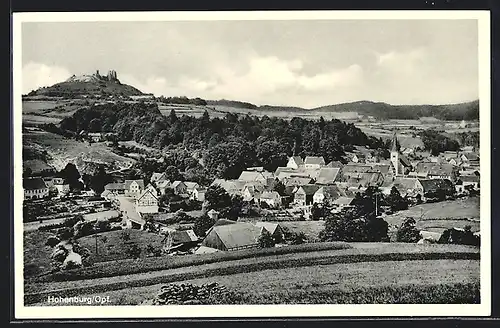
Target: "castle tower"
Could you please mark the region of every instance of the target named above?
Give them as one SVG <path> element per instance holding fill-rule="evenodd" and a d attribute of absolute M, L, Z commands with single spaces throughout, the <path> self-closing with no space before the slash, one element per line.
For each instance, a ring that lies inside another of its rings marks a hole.
<path fill-rule="evenodd" d="M 396 134 L 396 132 L 394 132 L 393 136 L 391 149 L 390 152 L 390 160 L 394 168 L 395 175 L 397 176 L 401 174 L 400 169 L 399 157 L 399 153 L 397 145 L 398 145 Z"/>

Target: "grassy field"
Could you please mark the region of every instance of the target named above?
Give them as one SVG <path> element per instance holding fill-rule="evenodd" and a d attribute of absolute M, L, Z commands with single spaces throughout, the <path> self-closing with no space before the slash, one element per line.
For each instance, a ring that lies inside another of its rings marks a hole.
<path fill-rule="evenodd" d="M 29 277 L 44 273 L 50 270 L 50 256 L 52 251 L 51 247 L 45 246 L 46 239 L 53 234 L 51 232 L 33 231 L 25 231 L 23 235 L 23 254 L 24 272 L 25 278 L 29 278 Z"/>
<path fill-rule="evenodd" d="M 287 228 L 291 231 L 296 233 L 303 232 L 306 236 L 307 240 L 310 242 L 318 241 L 318 236 L 320 231 L 324 230 L 324 221 L 320 220 L 321 221 L 293 221 L 279 222 L 280 225 Z"/>
<path fill-rule="evenodd" d="M 455 227 L 460 228 L 470 225 L 473 231 L 479 231 L 480 225 L 479 197 L 472 197 L 470 198 L 460 199 L 435 203 L 428 203 L 419 205 L 412 207 L 407 210 L 398 212 L 384 218 L 389 224 L 398 226 L 408 217 L 413 217 L 417 222 L 417 228 L 421 230 L 425 230 L 437 232 L 442 232 L 443 230 Z"/>
<path fill-rule="evenodd" d="M 130 273 L 120 276 L 106 276 L 105 270 L 116 263 L 109 262 L 104 265 L 98 265 L 92 268 L 99 275 L 91 279 L 72 281 L 65 276 L 61 281 L 44 282 L 26 281 L 25 288 L 25 300 L 28 304 L 39 302 L 49 295 L 56 294 L 63 296 L 81 295 L 85 293 L 98 293 L 115 290 L 208 277 L 214 277 L 268 270 L 348 263 L 397 261 L 402 262 L 418 260 L 479 260 L 479 248 L 456 245 L 425 245 L 390 243 L 361 243 L 352 245 L 351 249 L 340 249 L 287 253 L 238 259 L 238 257 L 231 259 L 235 254 L 227 253 L 215 254 L 226 258 L 222 258 L 215 262 L 207 262 L 207 258 L 213 257 L 214 254 L 199 256 L 190 256 L 199 258 L 198 264 L 189 261 L 189 257 L 167 257 L 167 261 L 172 262 L 169 269 L 156 271 L 152 271 L 147 261 L 141 260 L 124 261 L 125 268 L 137 267 L 143 269 L 143 273 Z M 281 248 L 272 250 L 285 250 Z M 176 264 L 176 260 L 181 261 Z"/>
<path fill-rule="evenodd" d="M 479 278 L 479 260 L 433 260 L 421 261 L 414 261 L 390 261 L 380 262 L 346 263 L 289 268 L 272 269 L 254 272 L 249 272 L 180 281 L 174 283 L 190 283 L 199 285 L 205 283 L 216 282 L 225 286 L 230 290 L 238 295 L 238 302 L 246 304 L 294 304 L 327 303 L 331 304 L 340 303 L 393 303 L 388 296 L 395 298 L 401 303 L 419 303 L 407 289 L 420 290 L 431 287 L 437 295 L 444 286 L 452 286 L 456 284 L 478 284 Z M 163 284 L 155 284 L 98 293 L 102 296 L 109 296 L 111 303 L 106 305 L 134 305 L 141 304 L 144 300 L 153 298 Z M 436 297 L 429 291 L 419 297 Z M 424 300 L 420 303 L 432 303 L 432 299 Z M 397 293 L 397 290 L 405 290 L 405 293 Z M 82 296 L 92 296 L 95 294 L 85 294 Z M 33 305 L 45 305 L 41 302 Z M 379 290 L 374 294 L 373 289 Z M 449 302 L 454 300 L 444 299 Z"/>
<path fill-rule="evenodd" d="M 103 143 L 94 143 L 90 145 L 87 143 L 65 138 L 56 134 L 44 131 L 30 131 L 23 134 L 23 145 L 39 148 L 46 150 L 52 158 L 48 164 L 54 166 L 57 170 L 61 170 L 67 163 L 71 162 L 75 164 L 79 170 L 84 170 L 89 162 L 93 165 L 97 163 L 102 163 L 109 166 L 113 169 L 124 167 L 129 167 L 135 160 L 126 157 L 120 156 L 112 152 L 110 148 Z"/>
<path fill-rule="evenodd" d="M 151 245 L 157 248 L 162 247 L 162 243 L 163 236 L 145 231 L 130 229 L 126 230 L 111 231 L 110 232 L 100 233 L 97 239 L 97 254 L 96 251 L 96 239 L 94 235 L 83 237 L 79 239 L 80 244 L 90 250 L 91 254 L 91 260 L 94 262 L 103 262 L 121 260 L 130 258 L 130 255 L 126 253 L 126 249 L 134 244 L 144 249 L 147 245 Z M 124 232 L 125 231 L 129 233 L 130 239 L 125 241 L 122 237 Z M 142 257 L 145 257 L 145 252 L 143 252 Z"/>

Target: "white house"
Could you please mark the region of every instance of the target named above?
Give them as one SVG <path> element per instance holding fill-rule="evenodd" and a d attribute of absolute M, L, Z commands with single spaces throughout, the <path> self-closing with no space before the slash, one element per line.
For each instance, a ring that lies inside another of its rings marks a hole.
<path fill-rule="evenodd" d="M 304 162 L 301 157 L 297 156 L 293 156 L 289 158 L 287 165 L 288 168 L 297 169 L 304 167 Z"/>
<path fill-rule="evenodd" d="M 193 200 L 204 202 L 207 189 L 206 188 L 198 187 L 194 189 L 190 197 Z"/>
<path fill-rule="evenodd" d="M 277 207 L 281 206 L 281 197 L 278 192 L 274 191 L 265 191 L 261 194 L 259 199 L 260 203 L 266 203 L 268 206 L 273 207 Z"/>
<path fill-rule="evenodd" d="M 144 189 L 144 184 L 143 180 L 138 179 L 140 180 L 125 180 L 124 185 L 125 192 L 125 196 L 127 196 L 137 198 L 141 194 Z"/>
<path fill-rule="evenodd" d="M 158 213 L 158 195 L 156 189 L 152 185 L 148 185 L 146 189 L 142 192 L 136 200 L 136 211 L 139 213 Z"/>
<path fill-rule="evenodd" d="M 307 169 L 320 169 L 320 168 L 325 166 L 325 161 L 323 157 L 309 156 L 305 157 L 304 166 Z"/>
<path fill-rule="evenodd" d="M 194 182 L 190 182 L 186 181 L 184 183 L 186 186 L 186 193 L 190 195 L 192 194 L 195 189 L 200 187 L 198 183 Z"/>
<path fill-rule="evenodd" d="M 159 182 L 167 180 L 167 178 L 166 173 L 162 172 L 154 172 L 152 175 L 151 180 L 150 178 L 151 183 L 155 183 L 158 184 Z"/>
<path fill-rule="evenodd" d="M 338 186 L 333 185 L 331 186 L 324 186 L 320 188 L 314 193 L 313 198 L 313 203 L 320 204 L 324 203 L 325 202 L 331 203 L 337 199 L 342 196 L 346 196 L 344 192 L 341 191 L 338 187 Z"/>
<path fill-rule="evenodd" d="M 42 178 L 25 178 L 27 179 L 23 179 L 24 199 L 41 199 L 47 197 L 49 194 L 49 189 L 46 184 L 43 180 Z"/>
<path fill-rule="evenodd" d="M 70 191 L 70 189 L 69 184 L 65 184 L 63 178 L 53 179 L 53 186 L 57 191 L 59 196 L 65 195 L 69 193 Z"/>

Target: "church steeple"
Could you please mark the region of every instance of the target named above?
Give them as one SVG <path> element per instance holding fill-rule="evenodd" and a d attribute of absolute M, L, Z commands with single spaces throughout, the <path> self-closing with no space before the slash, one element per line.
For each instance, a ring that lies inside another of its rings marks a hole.
<path fill-rule="evenodd" d="M 400 165 L 399 153 L 398 148 L 398 144 L 396 135 L 396 131 L 394 131 L 392 142 L 392 144 L 390 154 L 390 159 L 394 169 L 394 173 L 396 177 L 397 176 L 401 174 Z"/>
<path fill-rule="evenodd" d="M 397 148 L 398 143 L 396 133 L 396 131 L 394 131 L 392 141 L 391 152 L 398 152 L 398 146 Z"/>

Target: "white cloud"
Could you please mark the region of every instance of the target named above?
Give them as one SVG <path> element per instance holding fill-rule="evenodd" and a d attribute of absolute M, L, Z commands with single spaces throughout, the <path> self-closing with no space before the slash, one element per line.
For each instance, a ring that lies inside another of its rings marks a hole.
<path fill-rule="evenodd" d="M 377 66 L 381 70 L 387 71 L 393 73 L 400 74 L 404 74 L 411 75 L 419 73 L 422 65 L 426 58 L 426 52 L 424 48 L 417 48 L 412 50 L 404 52 L 391 51 L 383 54 L 378 54 Z"/>
<path fill-rule="evenodd" d="M 23 94 L 29 93 L 30 91 L 38 89 L 39 87 L 50 86 L 56 83 L 61 82 L 67 79 L 71 76 L 70 72 L 64 67 L 54 66 L 32 62 L 30 62 L 22 67 L 22 89 Z"/>
<path fill-rule="evenodd" d="M 235 66 L 225 63 L 213 66 L 211 77 L 204 79 L 196 77 L 184 76 L 175 81 L 162 77 L 149 77 L 146 81 L 141 81 L 128 74 L 121 74 L 121 81 L 134 86 L 144 92 L 150 92 L 156 95 L 199 97 L 210 99 L 231 99 L 254 102 L 258 104 L 277 104 L 303 106 L 310 103 L 310 99 L 289 104 L 290 97 L 285 97 L 287 101 L 283 102 L 283 95 L 294 93 L 298 90 L 316 93 L 328 93 L 343 87 L 353 87 L 363 82 L 363 71 L 360 65 L 352 65 L 344 68 L 331 70 L 315 75 L 310 76 L 302 73 L 303 64 L 302 60 L 283 60 L 275 56 L 262 57 L 254 54 L 246 58 L 246 69 L 242 71 L 240 66 Z"/>

